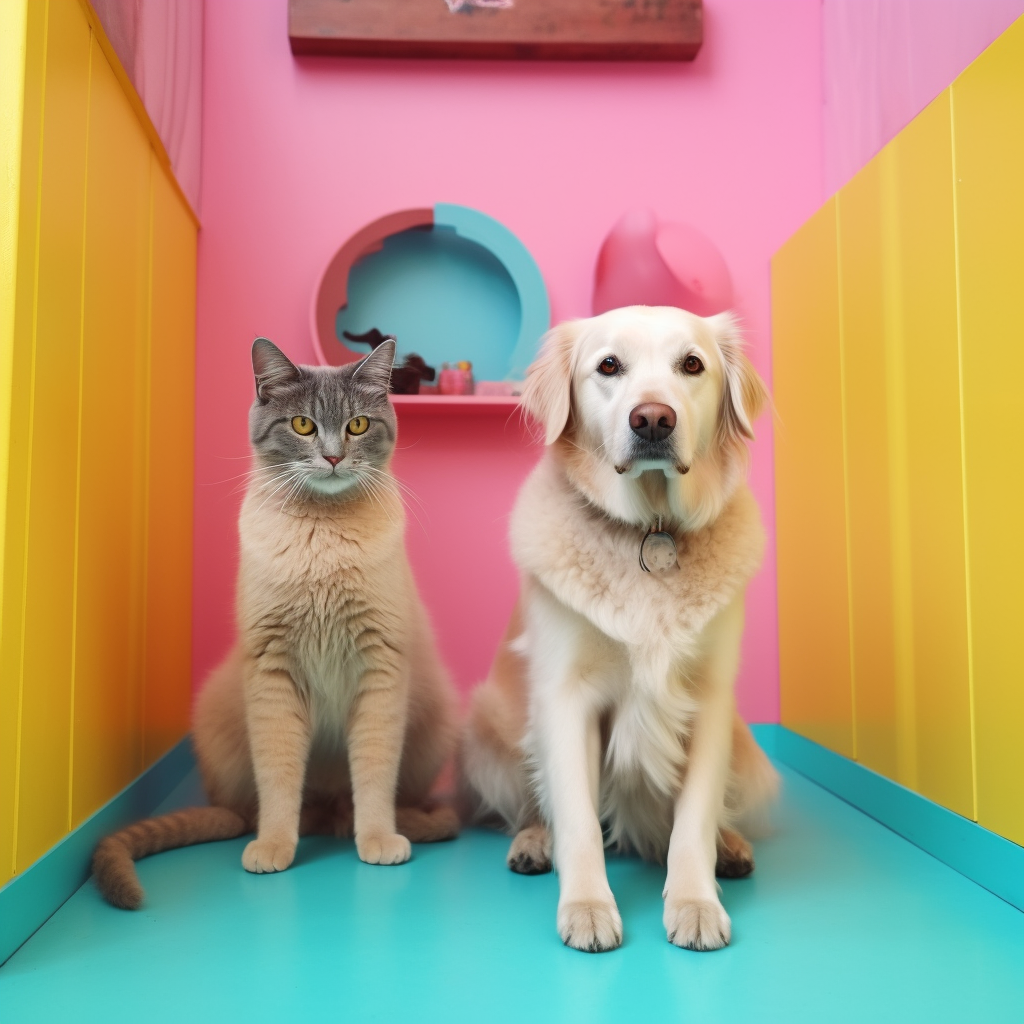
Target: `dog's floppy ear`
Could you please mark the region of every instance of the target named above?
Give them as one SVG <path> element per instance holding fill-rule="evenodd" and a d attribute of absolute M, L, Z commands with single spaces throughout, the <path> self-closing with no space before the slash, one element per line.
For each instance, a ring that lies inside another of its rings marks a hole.
<path fill-rule="evenodd" d="M 721 313 L 709 319 L 723 357 L 724 369 L 724 387 L 722 403 L 720 428 L 724 437 L 754 439 L 752 425 L 770 399 L 767 387 L 745 354 L 743 342 L 737 321 L 731 313 Z"/>
<path fill-rule="evenodd" d="M 542 340 L 540 352 L 529 368 L 522 396 L 522 406 L 543 426 L 545 444 L 550 445 L 562 434 L 568 422 L 571 406 L 571 384 L 574 347 L 582 321 L 576 320 L 563 323 L 549 331 Z"/>

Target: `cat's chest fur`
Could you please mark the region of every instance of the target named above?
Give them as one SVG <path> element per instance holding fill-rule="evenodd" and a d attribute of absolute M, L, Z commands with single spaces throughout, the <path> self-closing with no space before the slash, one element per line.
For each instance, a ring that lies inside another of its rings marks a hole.
<path fill-rule="evenodd" d="M 362 654 L 368 638 L 383 633 L 401 640 L 404 617 L 400 598 L 406 591 L 401 575 L 406 563 L 402 543 L 400 507 L 391 520 L 379 514 L 369 517 L 362 501 L 352 500 L 331 515 L 294 516 L 278 511 L 243 508 L 240 526 L 239 624 L 254 654 L 279 660 L 315 705 L 321 704 L 341 715 L 354 694 L 366 667 Z"/>

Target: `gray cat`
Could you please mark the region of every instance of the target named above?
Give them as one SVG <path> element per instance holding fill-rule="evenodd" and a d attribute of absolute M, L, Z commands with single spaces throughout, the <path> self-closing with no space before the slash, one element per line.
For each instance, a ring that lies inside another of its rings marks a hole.
<path fill-rule="evenodd" d="M 237 596 L 239 642 L 207 682 L 195 705 L 192 736 L 210 806 L 144 820 L 101 841 L 92 861 L 98 887 L 109 903 L 134 910 L 144 896 L 132 860 L 166 849 L 258 831 L 241 856 L 245 870 L 262 873 L 284 870 L 292 863 L 300 833 L 354 834 L 358 857 L 371 864 L 399 864 L 410 858 L 410 842 L 449 839 L 459 832 L 455 811 L 428 803 L 430 791 L 456 740 L 456 699 L 436 651 L 427 617 L 414 583 L 404 547 L 404 512 L 390 468 L 398 428 L 387 392 L 395 348 L 390 341 L 356 363 L 337 368 L 295 366 L 269 340 L 257 338 L 252 353 L 257 395 L 249 414 L 250 438 L 256 463 L 239 520 L 241 557 Z"/>

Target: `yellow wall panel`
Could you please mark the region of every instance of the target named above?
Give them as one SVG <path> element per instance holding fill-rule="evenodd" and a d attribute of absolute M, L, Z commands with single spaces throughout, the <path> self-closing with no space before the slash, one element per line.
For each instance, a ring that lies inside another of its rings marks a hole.
<path fill-rule="evenodd" d="M 153 128 L 140 120 L 142 110 L 88 6 L 75 0 L 11 0 L 0 6 L 0 381 L 0 882 L 31 863 L 182 736 L 187 726 L 190 683 L 192 491 L 196 223 L 154 142 Z"/>
<path fill-rule="evenodd" d="M 29 497 L 24 636 L 17 869 L 23 869 L 66 833 L 69 820 L 69 773 L 74 613 L 74 598 L 83 243 L 87 112 L 90 29 L 76 0 L 51 0 L 49 7 L 40 189 L 36 311 L 31 383 Z"/>
<path fill-rule="evenodd" d="M 0 885 L 15 871 L 18 763 L 20 752 L 20 709 L 27 508 L 29 379 L 34 321 L 39 170 L 47 5 L 10 0 L 0 5 L 0 99 L 4 106 L 0 114 L 0 162 L 2 166 L 3 248 L 0 254 L 0 424 L 0 567 L 0 827 Z"/>
<path fill-rule="evenodd" d="M 844 428 L 847 462 L 851 654 L 858 759 L 871 768 L 912 786 L 913 766 L 906 743 L 900 743 L 901 726 L 909 718 L 905 651 L 897 627 L 898 583 L 904 576 L 895 565 L 894 504 L 899 502 L 898 458 L 893 451 L 893 429 L 898 429 L 899 409 L 894 407 L 893 391 L 902 374 L 892 363 L 893 261 L 887 231 L 888 152 L 872 160 L 837 196 Z"/>
<path fill-rule="evenodd" d="M 1024 599 L 1024 428 L 1020 416 L 1020 383 L 1024 375 L 1024 27 L 1022 18 L 908 126 L 780 251 L 773 265 L 775 390 L 781 421 L 776 440 L 782 722 L 845 753 L 1017 842 L 1024 843 Z M 841 678 L 841 660 L 848 655 L 854 720 L 847 740 L 842 687 L 821 688 L 819 666 L 831 661 L 830 682 Z M 849 639 L 840 635 L 841 588 L 849 583 Z M 847 566 L 838 556 L 845 498 Z M 824 299 L 836 274 L 839 296 L 835 313 Z M 838 220 L 834 243 L 827 238 L 833 209 Z M 841 444 L 836 441 L 835 409 L 841 409 Z M 816 341 L 835 333 L 839 336 L 822 349 Z M 839 371 L 826 356 L 839 352 Z"/>
<path fill-rule="evenodd" d="M 1024 845 L 1024 531 L 1024 425 L 1020 382 L 1024 379 L 1024 41 L 1024 19 L 1019 20 L 981 56 L 952 87 L 955 162 L 963 408 L 963 437 L 971 640 L 971 668 L 975 723 L 978 820 L 982 825 Z"/>
<path fill-rule="evenodd" d="M 951 123 L 948 92 L 925 109 L 890 145 L 895 225 L 898 335 L 891 340 L 900 348 L 902 420 L 894 449 L 903 448 L 899 474 L 905 493 L 906 518 L 895 531 L 909 572 L 908 645 L 913 675 L 913 735 L 904 741 L 913 744 L 914 775 L 909 784 L 931 799 L 967 817 L 974 817 L 971 714 L 968 657 L 967 599 L 960 426 L 960 404 Z"/>
<path fill-rule="evenodd" d="M 167 175 L 153 157 L 150 424 L 150 457 L 147 556 L 145 738 L 144 760 L 148 764 L 181 738 L 189 727 L 191 656 L 193 463 L 194 436 L 196 228 L 177 195 Z"/>
<path fill-rule="evenodd" d="M 844 399 L 850 547 L 851 637 L 858 761 L 969 817 L 974 815 L 968 664 L 956 293 L 949 96 L 944 93 L 842 189 L 838 197 Z"/>
<path fill-rule="evenodd" d="M 141 707 L 144 549 L 146 406 L 150 199 L 150 155 L 148 142 L 119 84 L 94 38 L 92 44 L 85 252 L 81 472 L 79 517 L 72 807 L 73 826 L 131 780 L 142 766 Z"/>
<path fill-rule="evenodd" d="M 775 434 L 781 716 L 785 725 L 839 752 L 852 757 L 854 750 L 850 665 L 846 530 L 836 222 L 835 201 L 829 201 L 783 246 L 773 259 L 773 362 L 774 396 L 779 418 Z"/>

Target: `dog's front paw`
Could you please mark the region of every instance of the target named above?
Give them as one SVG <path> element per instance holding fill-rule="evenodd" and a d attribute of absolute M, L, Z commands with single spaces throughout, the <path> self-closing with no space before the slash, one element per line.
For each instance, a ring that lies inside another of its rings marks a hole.
<path fill-rule="evenodd" d="M 359 858 L 368 864 L 391 865 L 404 863 L 411 858 L 411 846 L 409 840 L 404 836 L 397 834 L 371 833 L 356 838 L 356 845 Z"/>
<path fill-rule="evenodd" d="M 730 919 L 719 901 L 715 899 L 670 899 L 666 900 L 663 920 L 669 941 L 675 945 L 691 950 L 704 951 L 722 948 L 729 943 L 731 935 Z"/>
<path fill-rule="evenodd" d="M 559 906 L 557 920 L 559 935 L 567 946 L 586 952 L 600 952 L 617 948 L 622 943 L 622 922 L 614 900 L 589 900 L 565 903 Z"/>
<path fill-rule="evenodd" d="M 247 844 L 242 856 L 242 864 L 245 870 L 254 873 L 271 873 L 285 870 L 293 863 L 297 841 L 285 838 L 262 838 L 258 837 Z"/>

